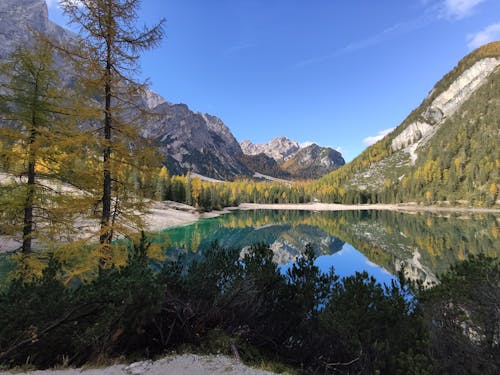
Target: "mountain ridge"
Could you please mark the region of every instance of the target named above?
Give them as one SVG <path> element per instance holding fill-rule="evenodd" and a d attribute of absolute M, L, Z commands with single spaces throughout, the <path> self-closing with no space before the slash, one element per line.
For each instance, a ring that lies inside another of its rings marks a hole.
<path fill-rule="evenodd" d="M 273 139 L 266 143 L 254 144 L 250 140 L 245 140 L 240 143 L 243 152 L 248 163 L 253 161 L 252 167 L 258 172 L 276 177 L 303 179 L 318 178 L 336 169 L 345 164 L 343 157 L 339 152 L 329 147 L 323 147 L 314 143 L 305 145 L 298 144 L 300 143 L 284 136 L 280 136 Z M 278 169 L 281 173 L 275 171 Z"/>
<path fill-rule="evenodd" d="M 366 149 L 350 163 L 321 179 L 318 183 L 320 189 L 329 190 L 330 197 L 336 200 L 346 202 L 402 201 L 413 200 L 424 202 L 465 200 L 494 204 L 499 184 L 500 155 L 498 149 L 500 122 L 500 42 L 492 42 L 468 54 L 436 84 L 419 106 L 413 110 L 401 124 L 381 140 Z"/>
<path fill-rule="evenodd" d="M 245 156 L 239 144 L 230 130 L 220 118 L 206 113 L 192 111 L 185 103 L 174 104 L 167 101 L 159 93 L 146 89 L 132 100 L 137 106 L 152 113 L 140 125 L 141 136 L 152 138 L 152 142 L 164 156 L 163 162 L 172 174 L 184 174 L 189 171 L 212 178 L 223 180 L 233 180 L 239 177 L 251 177 L 257 172 L 271 175 L 275 177 L 290 177 L 287 172 L 283 171 L 270 160 L 262 157 L 251 157 Z M 45 0 L 3 0 L 0 4 L 0 60 L 6 59 L 18 45 L 29 45 L 33 43 L 31 30 L 37 31 L 61 43 L 68 43 L 79 36 L 51 21 L 48 17 L 48 8 Z M 64 73 L 64 81 L 71 82 L 71 74 L 62 64 L 61 69 Z M 256 165 L 265 167 L 260 169 L 255 169 Z M 131 116 L 135 117 L 132 109 Z M 299 148 L 297 143 L 295 152 Z"/>
<path fill-rule="evenodd" d="M 297 141 L 291 140 L 285 136 L 281 136 L 273 139 L 267 143 L 255 144 L 248 140 L 245 140 L 240 143 L 243 153 L 247 155 L 253 155 L 264 154 L 274 159 L 278 162 L 286 160 L 292 156 L 300 150 L 300 145 Z"/>

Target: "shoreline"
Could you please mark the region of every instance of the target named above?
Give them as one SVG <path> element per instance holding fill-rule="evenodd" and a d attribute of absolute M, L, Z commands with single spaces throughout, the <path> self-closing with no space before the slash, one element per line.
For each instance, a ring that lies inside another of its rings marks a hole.
<path fill-rule="evenodd" d="M 198 211 L 195 207 L 180 203 L 169 201 L 163 202 L 153 202 L 145 217 L 146 225 L 144 229 L 148 231 L 159 231 L 170 228 L 189 225 L 197 222 L 202 219 L 219 217 L 224 214 L 236 211 L 265 210 L 279 210 L 318 211 L 343 211 L 366 210 L 381 210 L 411 213 L 421 212 L 474 213 L 483 213 L 500 214 L 500 208 L 464 207 L 422 206 L 415 204 L 408 203 L 404 204 L 361 204 L 353 205 L 326 203 L 279 204 L 243 203 L 236 207 L 228 207 L 221 211 L 202 212 Z M 21 241 L 5 236 L 0 236 L 0 254 L 12 252 L 19 248 Z"/>
<path fill-rule="evenodd" d="M 365 210 L 382 210 L 404 212 L 416 212 L 420 211 L 433 212 L 453 212 L 462 213 L 466 212 L 475 213 L 487 213 L 500 214 L 500 208 L 466 207 L 460 207 L 452 206 L 448 207 L 438 206 L 422 206 L 415 204 L 408 203 L 402 204 L 357 204 L 353 205 L 329 203 L 312 203 L 290 204 L 269 204 L 247 203 L 241 203 L 238 207 L 230 208 L 231 211 L 236 210 L 289 210 L 312 211 L 342 211 Z"/>
<path fill-rule="evenodd" d="M 195 207 L 180 203 L 171 201 L 167 201 L 161 202 L 157 201 L 153 201 L 144 215 L 144 230 L 153 232 L 175 227 L 179 227 L 193 224 L 202 219 L 218 217 L 223 214 L 231 212 L 228 208 L 221 211 L 202 212 L 198 211 Z M 9 236 L 0 236 L 0 254 L 13 253 L 19 250 L 21 245 L 21 239 Z M 98 224 L 94 222 L 85 223 L 85 229 L 90 233 L 88 237 L 93 236 L 98 230 Z"/>

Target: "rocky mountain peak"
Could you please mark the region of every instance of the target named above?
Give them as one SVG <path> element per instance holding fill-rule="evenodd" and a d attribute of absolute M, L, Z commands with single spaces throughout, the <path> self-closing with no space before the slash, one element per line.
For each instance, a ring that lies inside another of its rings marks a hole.
<path fill-rule="evenodd" d="M 240 145 L 246 160 L 252 168 L 263 174 L 275 177 L 290 178 L 318 178 L 336 169 L 345 164 L 345 161 L 340 153 L 328 147 L 322 147 L 313 143 L 302 148 L 298 142 L 285 137 L 277 137 L 269 142 L 262 144 L 254 144 L 248 140 L 242 141 Z M 276 164 L 269 162 L 274 159 Z M 279 169 L 279 173 L 275 172 Z"/>
<path fill-rule="evenodd" d="M 240 145 L 244 154 L 249 155 L 257 155 L 262 153 L 274 159 L 279 162 L 286 160 L 295 154 L 300 148 L 299 142 L 291 140 L 286 137 L 282 136 L 272 139 L 270 142 L 261 144 L 254 144 L 248 140 L 243 141 Z"/>
<path fill-rule="evenodd" d="M 223 179 L 231 179 L 240 175 L 249 175 L 253 174 L 240 161 L 242 153 L 238 143 L 229 130 L 220 119 L 214 116 L 193 112 L 184 104 L 173 104 L 168 102 L 160 95 L 146 88 L 132 99 L 138 105 L 156 115 L 148 116 L 139 126 L 143 136 L 152 138 L 159 150 L 163 153 L 165 163 L 173 173 L 184 173 L 188 170 L 212 177 Z M 61 43 L 70 43 L 78 37 L 71 32 L 51 22 L 48 17 L 48 10 L 45 0 L 0 0 L 0 60 L 5 59 L 20 45 L 29 45 L 34 42 L 33 35 L 30 30 L 38 31 Z M 63 79 L 72 77 L 70 69 L 64 69 L 64 75 Z M 65 62 L 61 59 L 61 68 L 65 67 Z M 135 109 L 130 109 L 132 117 Z"/>
<path fill-rule="evenodd" d="M 278 164 L 290 159 L 301 149 L 299 143 L 284 137 L 278 137 L 266 144 L 254 145 L 250 141 L 243 142 L 241 147 L 227 126 L 217 117 L 204 113 L 194 112 L 185 104 L 173 104 L 168 102 L 160 95 L 147 89 L 133 98 L 135 103 L 153 113 L 138 125 L 143 136 L 151 138 L 156 146 L 164 156 L 164 161 L 171 173 L 180 174 L 190 170 L 201 175 L 221 179 L 233 179 L 239 176 L 251 176 L 255 172 L 263 172 L 249 166 L 249 164 L 262 166 L 265 170 L 280 176 L 288 176 Z M 48 9 L 45 0 L 0 0 L 0 60 L 6 59 L 18 45 L 29 45 L 33 43 L 32 30 L 40 32 L 62 44 L 72 43 L 78 36 L 50 21 L 48 17 Z M 63 73 L 63 81 L 70 81 L 72 77 L 71 67 L 61 58 L 59 62 Z M 245 158 L 242 146 L 246 154 L 257 155 L 257 160 Z M 135 111 L 131 108 L 131 117 Z M 269 156 L 259 155 L 263 153 Z"/>
<path fill-rule="evenodd" d="M 281 166 L 283 170 L 287 171 L 291 175 L 303 178 L 318 178 L 344 165 L 345 161 L 342 156 L 341 153 L 328 147 L 321 147 L 316 144 L 312 144 L 302 148 L 291 157 L 284 162 Z"/>
<path fill-rule="evenodd" d="M 141 104 L 145 107 L 151 110 L 155 108 L 161 104 L 165 103 L 166 101 L 162 96 L 151 90 L 147 89 L 142 93 L 141 94 Z"/>
<path fill-rule="evenodd" d="M 166 165 L 170 172 L 177 174 L 185 173 L 188 169 L 201 175 L 223 180 L 232 179 L 240 175 L 249 175 L 253 173 L 240 161 L 243 154 L 238 143 L 227 126 L 218 117 L 193 111 L 185 104 L 175 104 L 164 102 L 155 107 L 152 111 L 158 115 L 153 116 L 142 125 L 141 130 L 143 135 L 153 139 L 159 149 L 166 157 Z"/>

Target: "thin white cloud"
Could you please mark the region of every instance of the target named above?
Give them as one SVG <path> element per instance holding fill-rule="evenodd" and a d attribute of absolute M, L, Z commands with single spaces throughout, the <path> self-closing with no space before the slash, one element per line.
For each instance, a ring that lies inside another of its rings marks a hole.
<path fill-rule="evenodd" d="M 447 18 L 455 19 L 456 20 L 464 18 L 473 14 L 478 5 L 484 2 L 486 0 L 444 0 L 444 11 Z"/>
<path fill-rule="evenodd" d="M 229 55 L 234 54 L 239 52 L 245 50 L 256 47 L 257 45 L 257 43 L 244 43 L 236 45 L 235 45 L 228 48 L 223 52 L 227 55 Z"/>
<path fill-rule="evenodd" d="M 403 35 L 425 27 L 434 21 L 428 14 L 425 14 L 415 19 L 398 23 L 388 27 L 385 29 L 377 33 L 360 40 L 354 41 L 334 51 L 327 55 L 312 57 L 295 63 L 291 68 L 296 69 L 302 68 L 311 65 L 321 63 L 339 56 L 347 55 L 348 54 L 384 43 L 400 35 Z"/>
<path fill-rule="evenodd" d="M 363 143 L 367 146 L 369 146 L 377 142 L 394 130 L 394 128 L 390 128 L 388 129 L 380 130 L 376 136 L 369 136 L 363 139 Z"/>
<path fill-rule="evenodd" d="M 496 40 L 500 40 L 500 22 L 490 25 L 481 31 L 477 32 L 478 33 L 469 34 L 467 37 L 468 42 L 468 46 L 471 50 L 479 47 L 483 45 Z"/>

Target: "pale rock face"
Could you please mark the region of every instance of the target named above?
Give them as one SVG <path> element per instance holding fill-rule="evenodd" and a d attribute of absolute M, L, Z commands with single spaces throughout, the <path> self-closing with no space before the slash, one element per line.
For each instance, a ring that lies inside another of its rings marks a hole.
<path fill-rule="evenodd" d="M 461 74 L 458 79 L 453 82 L 448 89 L 437 97 L 433 102 L 431 106 L 440 109 L 444 117 L 450 117 L 470 96 L 474 92 L 483 84 L 488 76 L 494 71 L 496 67 L 500 65 L 500 59 L 491 57 L 483 59 L 477 62 L 471 67 Z"/>
<path fill-rule="evenodd" d="M 255 155 L 264 154 L 269 157 L 274 159 L 280 166 L 280 168 L 294 178 L 318 178 L 345 164 L 344 160 L 339 152 L 328 147 L 322 147 L 315 144 L 311 144 L 301 147 L 298 142 L 290 140 L 285 137 L 279 137 L 265 144 L 254 144 L 246 140 L 240 143 L 244 155 Z"/>
<path fill-rule="evenodd" d="M 159 105 L 165 103 L 166 101 L 162 96 L 151 90 L 147 89 L 146 89 L 142 95 L 143 105 L 150 110 L 154 109 L 155 108 Z"/>
<path fill-rule="evenodd" d="M 443 112 L 438 108 L 430 106 L 426 109 L 422 115 L 423 119 L 430 124 L 433 125 L 437 123 L 442 120 L 443 116 Z"/>
<path fill-rule="evenodd" d="M 422 280 L 425 287 L 429 287 L 438 283 L 438 279 L 436 275 L 427 267 L 423 265 L 420 261 L 421 255 L 419 250 L 415 249 L 412 255 L 412 257 L 408 257 L 403 260 L 399 259 L 395 259 L 394 265 L 397 272 L 401 271 L 402 267 L 401 266 L 403 263 L 405 266 L 405 277 L 414 280 Z"/>
<path fill-rule="evenodd" d="M 17 46 L 31 44 L 33 38 L 30 30 L 41 32 L 58 41 L 68 41 L 75 37 L 73 33 L 60 27 L 52 22 L 48 18 L 48 10 L 45 0 L 0 0 L 0 59 L 6 58 Z"/>
<path fill-rule="evenodd" d="M 289 139 L 285 137 L 277 137 L 269 142 L 262 144 L 254 144 L 247 140 L 240 143 L 241 147 L 244 154 L 251 155 L 257 155 L 263 153 L 268 156 L 271 157 L 277 161 L 282 161 L 286 160 L 294 155 L 301 148 L 298 142 Z"/>
<path fill-rule="evenodd" d="M 417 142 L 423 137 L 432 131 L 433 127 L 429 123 L 417 121 L 412 123 L 402 132 L 398 136 L 394 138 L 392 142 L 392 146 L 393 150 L 399 150 Z"/>
<path fill-rule="evenodd" d="M 427 142 L 434 134 L 442 123 L 456 112 L 465 101 L 485 82 L 488 77 L 500 64 L 500 59 L 491 57 L 480 60 L 464 72 L 450 85 L 448 89 L 435 98 L 431 104 L 422 115 L 422 121 L 417 121 L 412 123 L 397 136 L 392 140 L 392 150 L 397 151 L 402 149 L 410 155 L 412 163 L 415 163 L 417 159 L 417 150 Z"/>

